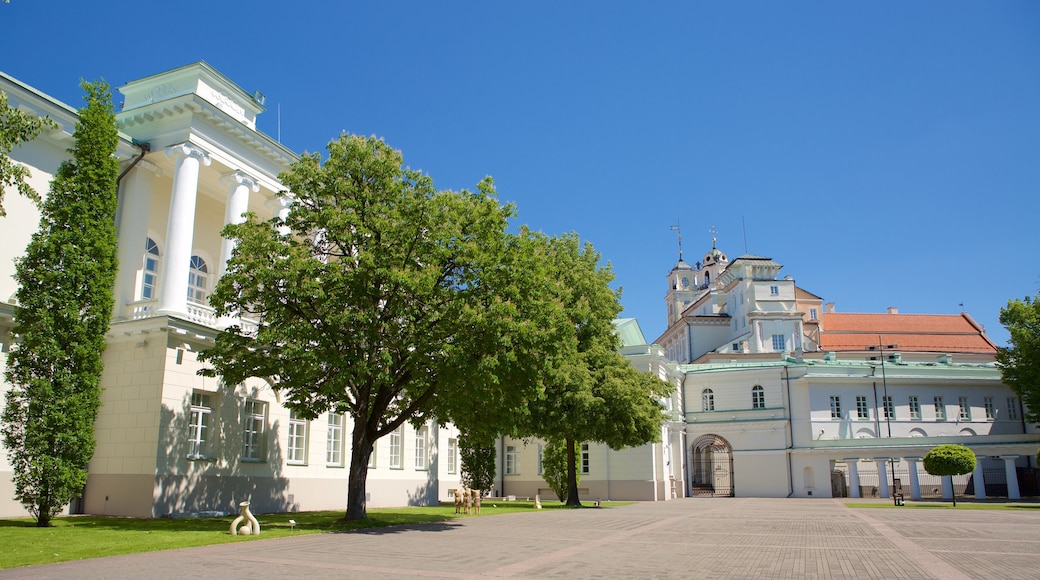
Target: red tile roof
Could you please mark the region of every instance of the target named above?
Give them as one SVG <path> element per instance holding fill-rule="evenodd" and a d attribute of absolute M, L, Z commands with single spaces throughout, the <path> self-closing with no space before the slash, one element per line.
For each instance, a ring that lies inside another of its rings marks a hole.
<path fill-rule="evenodd" d="M 824 312 L 821 316 L 820 344 L 823 350 L 834 351 L 864 351 L 870 346 L 896 344 L 900 352 L 974 353 L 996 354 L 997 347 L 984 333 L 983 329 L 966 312 L 958 315 L 876 314 L 831 313 Z"/>

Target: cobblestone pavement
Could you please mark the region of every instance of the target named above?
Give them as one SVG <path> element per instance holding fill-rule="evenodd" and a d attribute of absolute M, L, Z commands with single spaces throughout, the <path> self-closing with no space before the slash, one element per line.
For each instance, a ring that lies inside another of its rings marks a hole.
<path fill-rule="evenodd" d="M 610 508 L 523 513 L 469 518 L 447 522 L 335 534 L 311 535 L 114 557 L 1 571 L 0 578 L 280 578 L 302 576 L 401 578 L 458 578 L 481 577 L 528 578 L 951 578 L 1040 578 L 1040 505 L 1009 511 L 956 509 L 849 509 L 840 500 L 743 498 L 737 499 L 687 499 Z"/>

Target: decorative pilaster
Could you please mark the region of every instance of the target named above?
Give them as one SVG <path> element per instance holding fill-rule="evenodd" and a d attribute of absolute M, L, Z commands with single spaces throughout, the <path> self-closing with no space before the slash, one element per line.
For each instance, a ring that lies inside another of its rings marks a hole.
<path fill-rule="evenodd" d="M 1017 500 L 1021 499 L 1020 490 L 1018 484 L 1016 464 L 1016 459 L 1020 456 L 1014 455 L 1005 455 L 1000 457 L 1005 463 L 1005 467 L 1008 495 L 1008 500 Z"/>
<path fill-rule="evenodd" d="M 126 305 L 138 299 L 137 291 L 145 246 L 148 235 L 148 220 L 153 192 L 154 177 L 161 174 L 161 170 L 155 165 L 147 160 L 140 160 L 128 177 L 121 198 L 121 209 L 118 234 L 119 240 L 118 258 L 119 262 L 116 287 L 115 304 L 115 318 L 126 318 Z"/>
<path fill-rule="evenodd" d="M 157 313 L 187 316 L 187 292 L 194 228 L 194 222 L 200 164 L 208 166 L 211 162 L 209 155 L 205 151 L 186 142 L 167 148 L 166 155 L 171 158 L 177 157 L 166 236 L 166 255 L 162 262 L 162 273 L 160 277 L 159 303 Z"/>
<path fill-rule="evenodd" d="M 919 475 L 917 464 L 922 459 L 919 457 L 909 457 L 905 458 L 908 463 L 908 469 L 911 488 L 911 500 L 921 500 L 921 495 Z"/>
<path fill-rule="evenodd" d="M 889 498 L 889 482 L 887 470 L 887 463 L 890 459 L 886 457 L 887 458 L 874 458 L 877 469 L 879 481 L 878 487 L 879 497 L 882 498 Z"/>
<path fill-rule="evenodd" d="M 846 458 L 845 460 L 849 469 L 850 487 L 850 497 L 855 498 L 860 498 L 861 496 L 860 480 L 858 470 L 858 466 L 859 458 Z"/>
<path fill-rule="evenodd" d="M 244 221 L 243 215 L 248 211 L 249 192 L 259 192 L 259 185 L 257 180 L 240 171 L 236 171 L 225 175 L 221 179 L 222 183 L 229 185 L 230 189 L 226 206 L 224 225 L 239 224 Z M 227 263 L 230 258 L 236 244 L 234 240 L 223 238 L 221 244 L 221 252 L 218 270 L 218 279 L 223 276 L 226 271 Z"/>
<path fill-rule="evenodd" d="M 976 466 L 973 475 L 973 482 L 975 499 L 986 499 L 985 484 L 981 457 L 976 461 Z"/>

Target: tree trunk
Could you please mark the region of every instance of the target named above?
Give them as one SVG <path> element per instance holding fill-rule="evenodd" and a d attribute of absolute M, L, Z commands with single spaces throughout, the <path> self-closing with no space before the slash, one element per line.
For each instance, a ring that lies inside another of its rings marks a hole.
<path fill-rule="evenodd" d="M 565 505 L 573 507 L 581 507 L 578 492 L 576 462 L 575 443 L 573 439 L 567 438 L 565 442 L 567 453 L 567 466 L 568 488 L 567 499 Z"/>
<path fill-rule="evenodd" d="M 345 520 L 367 519 L 367 507 L 366 490 L 368 470 L 368 466 L 374 443 L 367 430 L 366 424 L 355 417 L 352 438 L 351 459 L 348 474 L 348 485 L 347 506 Z"/>

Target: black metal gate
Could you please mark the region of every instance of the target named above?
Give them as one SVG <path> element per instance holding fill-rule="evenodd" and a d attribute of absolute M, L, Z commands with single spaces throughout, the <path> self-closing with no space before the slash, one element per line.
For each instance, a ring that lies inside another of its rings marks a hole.
<path fill-rule="evenodd" d="M 733 474 L 733 458 L 731 446 L 723 438 L 713 435 L 705 435 L 695 440 L 691 447 L 691 496 L 698 497 L 734 497 Z"/>

